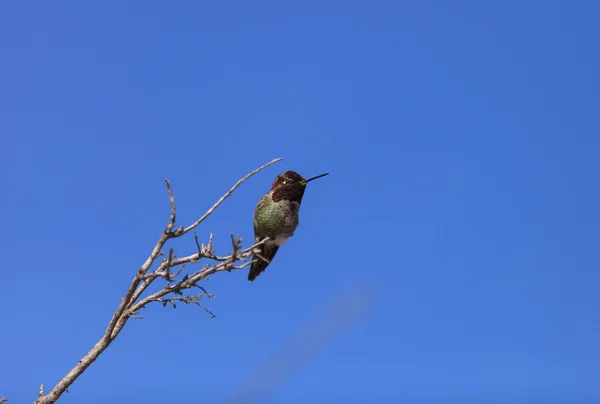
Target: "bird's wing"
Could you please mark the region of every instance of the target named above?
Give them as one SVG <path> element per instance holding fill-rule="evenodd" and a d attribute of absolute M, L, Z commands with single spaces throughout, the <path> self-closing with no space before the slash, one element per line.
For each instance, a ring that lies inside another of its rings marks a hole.
<path fill-rule="evenodd" d="M 266 268 L 272 260 L 276 254 L 279 248 L 279 246 L 272 242 L 268 242 L 257 247 L 256 247 L 258 255 L 255 253 L 253 257 L 254 262 L 252 264 L 248 276 L 248 281 L 254 281 L 258 275 L 260 275 Z M 265 261 L 264 259 L 268 260 L 269 262 Z"/>
<path fill-rule="evenodd" d="M 257 216 L 259 211 L 263 211 L 267 204 L 270 202 L 269 199 L 271 196 L 270 194 L 266 194 L 259 199 L 256 209 L 254 213 L 253 223 L 255 238 L 255 243 L 259 242 L 262 238 L 266 237 L 267 235 L 260 234 L 258 227 Z"/>

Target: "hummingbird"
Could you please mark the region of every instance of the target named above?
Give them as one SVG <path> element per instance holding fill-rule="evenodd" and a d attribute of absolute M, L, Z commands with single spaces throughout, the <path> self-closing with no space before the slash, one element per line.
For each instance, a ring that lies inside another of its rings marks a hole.
<path fill-rule="evenodd" d="M 254 281 L 266 268 L 271 262 L 279 249 L 294 233 L 299 223 L 299 209 L 307 184 L 311 181 L 325 176 L 329 173 L 319 175 L 306 180 L 299 173 L 292 171 L 286 171 L 276 177 L 269 192 L 260 198 L 254 212 L 254 241 L 255 245 L 266 237 L 270 238 L 263 244 L 256 247 L 253 252 L 253 261 L 248 276 L 248 281 Z"/>

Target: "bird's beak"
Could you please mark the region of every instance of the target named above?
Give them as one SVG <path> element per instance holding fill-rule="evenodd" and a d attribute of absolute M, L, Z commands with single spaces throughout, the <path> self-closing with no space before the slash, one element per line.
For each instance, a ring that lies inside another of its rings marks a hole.
<path fill-rule="evenodd" d="M 328 175 L 330 173 L 325 173 L 320 175 L 319 175 L 303 181 L 301 182 L 305 185 L 309 182 L 314 180 Z"/>

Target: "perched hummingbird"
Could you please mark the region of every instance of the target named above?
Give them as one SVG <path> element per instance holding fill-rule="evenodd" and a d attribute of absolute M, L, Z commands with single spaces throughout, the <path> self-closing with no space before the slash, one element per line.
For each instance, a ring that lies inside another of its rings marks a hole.
<path fill-rule="evenodd" d="M 327 173 L 316 176 L 306 180 L 300 175 L 293 171 L 286 171 L 275 178 L 271 190 L 259 200 L 254 213 L 254 242 L 257 243 L 267 237 L 271 238 L 263 244 L 255 248 L 253 255 L 253 262 L 249 271 L 248 280 L 252 281 L 265 270 L 271 262 L 278 250 L 294 233 L 299 223 L 299 208 L 308 182 L 329 175 Z"/>

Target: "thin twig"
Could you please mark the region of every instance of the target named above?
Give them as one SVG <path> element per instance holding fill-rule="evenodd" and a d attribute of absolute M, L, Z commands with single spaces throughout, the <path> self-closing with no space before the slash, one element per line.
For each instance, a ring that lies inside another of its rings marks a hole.
<path fill-rule="evenodd" d="M 166 229 L 165 228 L 165 233 L 169 234 L 174 226 L 176 219 L 176 207 L 173 193 L 172 188 L 168 179 L 164 179 L 167 187 L 169 198 L 171 209 L 171 215 L 168 223 L 169 223 Z"/>
<path fill-rule="evenodd" d="M 201 255 L 202 253 L 202 247 L 200 245 L 197 233 L 195 231 L 194 233 L 194 237 L 196 245 L 198 250 L 198 254 Z"/>
<path fill-rule="evenodd" d="M 153 301 L 162 303 L 164 308 L 167 304 L 171 304 L 176 309 L 176 302 L 182 302 L 186 304 L 196 304 L 208 313 L 212 318 L 216 318 L 215 314 L 204 306 L 199 302 L 203 295 L 198 295 L 196 296 L 175 297 L 165 298 L 158 298 L 153 300 Z"/>
<path fill-rule="evenodd" d="M 204 287 L 196 285 L 197 287 L 201 289 L 208 298 L 216 298 L 216 296 L 215 296 L 211 293 L 207 291 Z"/>
<path fill-rule="evenodd" d="M 212 318 L 216 318 L 216 315 L 207 308 L 200 303 L 198 302 L 194 303 L 197 305 L 207 312 L 211 317 Z"/>
<path fill-rule="evenodd" d="M 231 189 L 220 198 L 208 211 L 195 222 L 191 225 L 184 229 L 178 236 L 185 234 L 196 227 L 201 223 L 228 197 L 245 181 L 265 168 L 281 160 L 281 158 L 277 158 L 264 165 L 253 171 L 238 181 L 234 185 Z"/>

